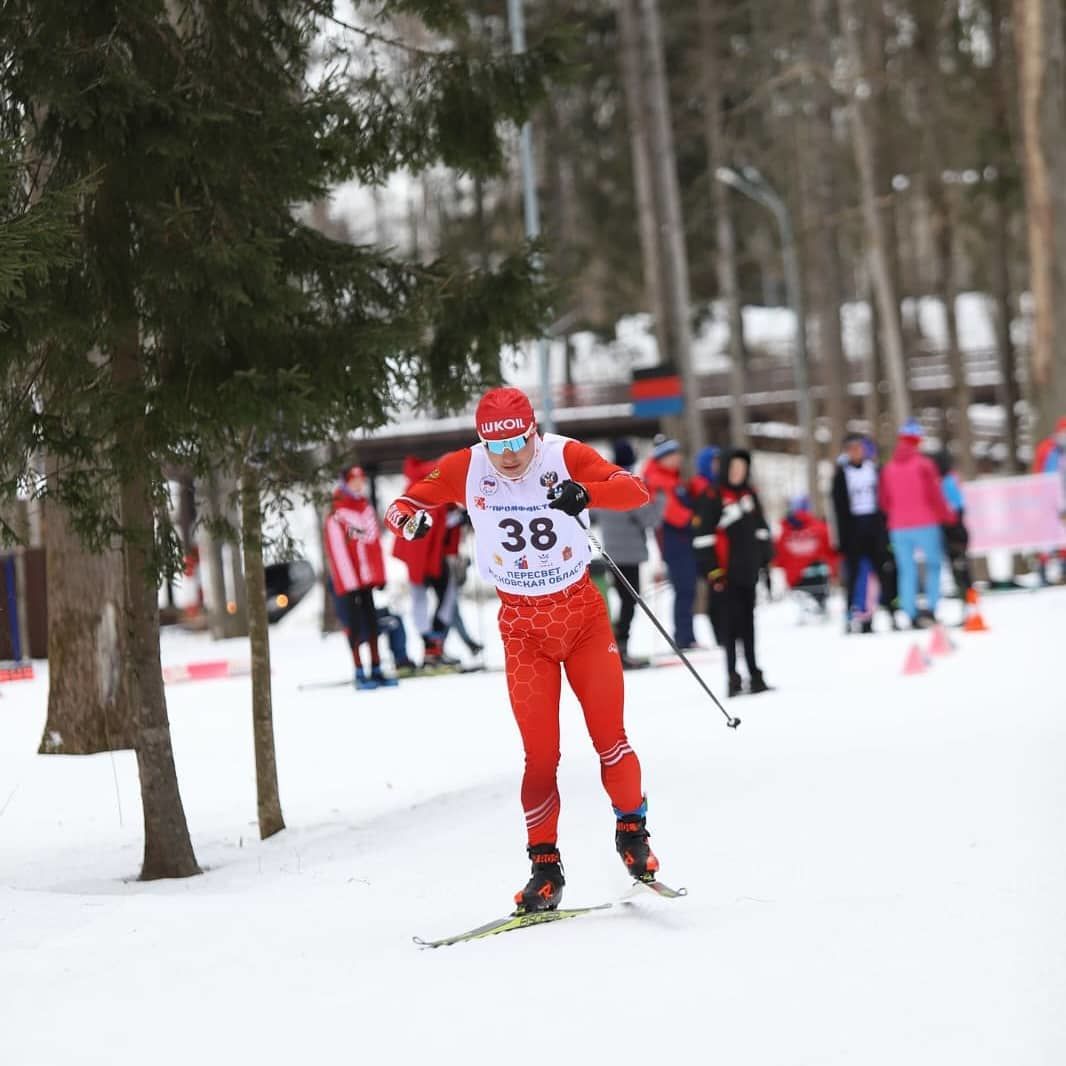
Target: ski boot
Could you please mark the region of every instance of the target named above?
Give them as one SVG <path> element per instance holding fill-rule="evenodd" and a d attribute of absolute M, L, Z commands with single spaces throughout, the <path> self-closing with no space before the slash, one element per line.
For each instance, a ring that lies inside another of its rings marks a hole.
<path fill-rule="evenodd" d="M 451 670 L 459 665 L 459 661 L 445 654 L 444 649 L 444 641 L 442 637 L 427 633 L 423 638 L 425 648 L 423 664 L 423 671 L 431 673 Z"/>
<path fill-rule="evenodd" d="M 418 671 L 418 667 L 416 663 L 409 659 L 404 660 L 400 660 L 395 663 L 394 673 L 395 677 L 399 679 L 413 677 Z"/>
<path fill-rule="evenodd" d="M 659 867 L 658 859 L 651 850 L 648 841 L 650 835 L 646 828 L 646 815 L 647 805 L 645 801 L 638 810 L 629 814 L 620 813 L 615 808 L 616 820 L 616 833 L 615 838 L 616 848 L 631 877 L 642 882 L 653 882 Z"/>
<path fill-rule="evenodd" d="M 619 654 L 623 670 L 631 670 L 645 668 L 651 665 L 650 660 L 643 658 L 630 656 L 628 652 L 627 641 L 619 640 L 615 640 L 618 646 Z"/>
<path fill-rule="evenodd" d="M 748 692 L 751 694 L 759 694 L 770 690 L 770 686 L 766 682 L 761 671 L 756 670 L 752 672 L 749 684 Z"/>
<path fill-rule="evenodd" d="M 367 675 L 363 667 L 359 665 L 356 669 L 355 679 L 354 683 L 356 690 L 372 690 L 379 687 L 379 682 L 371 675 Z"/>
<path fill-rule="evenodd" d="M 729 675 L 728 682 L 728 697 L 734 697 L 743 694 L 743 684 L 740 675 L 734 673 Z"/>
<path fill-rule="evenodd" d="M 380 664 L 376 664 L 372 667 L 371 676 L 371 680 L 375 682 L 379 687 L 395 687 L 399 684 L 397 678 L 385 675 Z"/>
<path fill-rule="evenodd" d="M 515 894 L 516 914 L 523 914 L 557 909 L 562 897 L 562 889 L 565 883 L 559 852 L 556 843 L 534 845 L 527 847 L 527 853 L 532 863 L 532 876 L 524 888 Z"/>

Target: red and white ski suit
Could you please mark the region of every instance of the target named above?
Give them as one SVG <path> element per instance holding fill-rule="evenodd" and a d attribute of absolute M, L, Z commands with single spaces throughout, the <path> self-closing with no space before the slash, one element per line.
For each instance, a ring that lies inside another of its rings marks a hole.
<path fill-rule="evenodd" d="M 587 489 L 590 508 L 629 510 L 648 503 L 649 494 L 641 480 L 602 458 L 593 448 L 579 442 L 549 433 L 537 441 L 533 460 L 521 478 L 507 479 L 493 468 L 482 443 L 444 456 L 434 470 L 388 507 L 385 524 L 401 537 L 403 522 L 418 510 L 453 503 L 468 509 L 475 534 L 479 569 L 485 579 L 496 584 L 501 603 L 498 619 L 504 643 L 509 700 L 523 741 L 526 761 L 521 793 L 529 844 L 556 843 L 560 802 L 556 779 L 560 753 L 559 706 L 562 668 L 583 709 L 587 729 L 600 759 L 602 781 L 615 809 L 628 814 L 642 804 L 640 764 L 626 737 L 623 719 L 623 678 L 621 662 L 605 603 L 588 576 L 589 548 L 585 533 L 569 515 L 548 508 L 548 488 L 570 478 Z"/>

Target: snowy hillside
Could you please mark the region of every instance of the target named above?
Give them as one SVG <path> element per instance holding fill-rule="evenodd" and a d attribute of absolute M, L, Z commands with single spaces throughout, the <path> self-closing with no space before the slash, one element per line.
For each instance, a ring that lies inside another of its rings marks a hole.
<path fill-rule="evenodd" d="M 1055 653 L 1066 624 L 1066 589 L 986 598 L 987 634 L 952 633 L 959 649 L 918 677 L 899 673 L 912 634 L 843 638 L 838 625 L 797 627 L 790 603 L 760 610 L 763 668 L 780 691 L 731 704 L 744 722 L 735 734 L 680 667 L 627 674 L 628 730 L 643 763 L 663 880 L 689 887 L 684 901 L 644 900 L 594 916 L 432 952 L 418 951 L 410 937 L 448 935 L 502 914 L 527 874 L 518 786 L 522 760 L 501 674 L 405 681 L 395 692 L 298 691 L 299 682 L 347 676 L 343 637 L 319 638 L 310 601 L 272 633 L 278 754 L 287 832 L 263 844 L 256 839 L 249 686 L 245 679 L 170 686 L 168 696 L 182 791 L 204 877 L 173 883 L 136 884 L 141 830 L 133 755 L 75 758 L 36 756 L 47 696 L 45 679 L 0 686 L 0 1062 L 7 1066 L 215 1063 L 568 1064 L 619 1061 L 740 1066 L 1050 1066 L 1066 1061 L 1066 725 L 1062 663 Z M 571 906 L 615 899 L 627 883 L 612 846 L 613 820 L 575 703 L 564 700 L 561 845 Z M 247 652 L 168 632 L 163 654 L 167 664 Z M 716 653 L 704 654 L 705 677 L 718 689 L 724 672 Z M 493 633 L 492 612 L 468 609 L 471 623 Z"/>

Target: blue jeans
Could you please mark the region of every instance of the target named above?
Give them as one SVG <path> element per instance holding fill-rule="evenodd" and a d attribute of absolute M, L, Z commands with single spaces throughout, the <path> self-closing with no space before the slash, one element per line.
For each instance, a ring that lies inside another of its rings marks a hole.
<path fill-rule="evenodd" d="M 693 615 L 697 578 L 696 556 L 692 544 L 692 537 L 688 530 L 680 530 L 665 524 L 663 530 L 662 552 L 674 594 L 674 639 L 679 646 L 685 647 L 694 643 Z"/>
<path fill-rule="evenodd" d="M 900 607 L 913 620 L 917 611 L 918 570 L 915 552 L 920 550 L 925 560 L 924 590 L 928 609 L 934 613 L 940 597 L 940 576 L 942 556 L 942 532 L 937 524 L 892 531 L 890 535 L 897 569 Z"/>

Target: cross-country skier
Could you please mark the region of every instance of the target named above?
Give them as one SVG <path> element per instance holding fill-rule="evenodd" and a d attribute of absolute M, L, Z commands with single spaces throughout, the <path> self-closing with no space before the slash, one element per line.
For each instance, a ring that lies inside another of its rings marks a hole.
<path fill-rule="evenodd" d="M 560 752 L 559 707 L 562 667 L 583 709 L 586 725 L 601 763 L 601 779 L 615 810 L 617 850 L 632 877 L 651 882 L 660 866 L 648 843 L 640 766 L 623 727 L 623 669 L 605 603 L 587 575 L 592 552 L 576 517 L 587 507 L 627 511 L 647 503 L 650 497 L 641 480 L 607 461 L 586 444 L 555 434 L 539 434 L 530 400 L 517 388 L 490 389 L 481 399 L 475 415 L 479 443 L 444 456 L 424 479 L 414 484 L 386 510 L 386 523 L 396 535 L 415 540 L 430 531 L 430 510 L 448 502 L 467 508 L 474 529 L 479 572 L 495 585 L 502 603 L 499 614 L 510 700 L 524 746 L 526 763 L 521 792 L 533 876 L 515 897 L 518 913 L 557 909 L 565 879 L 556 838 L 560 804 L 556 778 Z"/>

